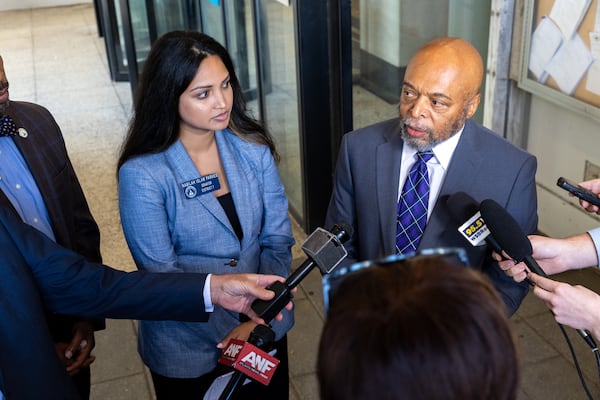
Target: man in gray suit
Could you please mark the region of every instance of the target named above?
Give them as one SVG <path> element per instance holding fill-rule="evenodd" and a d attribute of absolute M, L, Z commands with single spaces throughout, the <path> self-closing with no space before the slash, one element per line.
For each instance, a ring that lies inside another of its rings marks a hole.
<path fill-rule="evenodd" d="M 470 119 L 480 103 L 480 89 L 483 77 L 483 62 L 477 50 L 466 41 L 456 38 L 439 38 L 428 43 L 418 50 L 407 66 L 400 98 L 400 118 L 386 121 L 351 132 L 344 136 L 339 152 L 333 191 L 326 219 L 326 227 L 335 221 L 347 221 L 353 225 L 355 234 L 345 246 L 350 254 L 344 263 L 382 257 L 396 253 L 396 238 L 398 226 L 398 202 L 402 200 L 403 186 L 418 152 L 433 150 L 433 157 L 427 163 L 430 188 L 427 204 L 426 223 L 419 241 L 415 243 L 416 249 L 445 246 L 466 247 L 471 265 L 488 275 L 504 301 L 510 314 L 516 311 L 528 289 L 525 283 L 518 284 L 506 277 L 491 257 L 491 250 L 485 246 L 471 247 L 458 231 L 458 225 L 449 214 L 445 199 L 456 192 L 464 192 L 479 202 L 485 199 L 493 199 L 505 208 L 529 235 L 537 230 L 537 202 L 535 184 L 536 158 Z"/>

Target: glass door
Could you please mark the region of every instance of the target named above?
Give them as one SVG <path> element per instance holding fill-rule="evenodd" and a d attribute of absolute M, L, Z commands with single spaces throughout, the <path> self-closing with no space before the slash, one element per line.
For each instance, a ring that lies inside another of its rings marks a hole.
<path fill-rule="evenodd" d="M 281 160 L 278 167 L 289 199 L 290 211 L 307 232 L 323 224 L 331 190 L 334 161 L 342 134 L 350 124 L 350 95 L 346 93 L 350 76 L 341 65 L 341 57 L 333 54 L 331 44 L 339 40 L 339 29 L 337 15 L 337 4 L 330 1 L 272 0 L 100 0 L 118 5 L 122 58 L 133 93 L 137 85 L 138 77 L 152 44 L 159 36 L 171 30 L 186 29 L 202 31 L 213 37 L 227 48 L 232 57 L 251 112 L 259 119 L 263 120 L 274 138 Z M 349 0 L 335 0 L 349 5 Z"/>
<path fill-rule="evenodd" d="M 258 2 L 257 16 L 260 23 L 260 42 L 259 51 L 261 56 L 263 71 L 261 76 L 265 111 L 263 116 L 268 128 L 273 136 L 278 150 L 281 156 L 279 171 L 285 186 L 290 208 L 299 220 L 304 219 L 304 206 L 303 183 L 298 102 L 296 49 L 296 40 L 294 30 L 289 28 L 294 26 L 294 11 L 291 6 L 272 0 L 262 0 Z"/>
<path fill-rule="evenodd" d="M 100 0 L 96 9 L 98 14 L 97 17 L 106 48 L 109 70 L 111 78 L 116 81 L 128 81 L 128 74 L 127 61 L 123 27 L 122 23 L 123 19 L 120 10 L 120 2 L 113 0 Z"/>

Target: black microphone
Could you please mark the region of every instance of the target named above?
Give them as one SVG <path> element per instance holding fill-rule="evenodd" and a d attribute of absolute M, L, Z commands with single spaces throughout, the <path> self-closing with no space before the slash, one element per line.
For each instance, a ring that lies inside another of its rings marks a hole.
<path fill-rule="evenodd" d="M 504 251 L 513 259 L 517 262 L 524 262 L 533 272 L 544 277 L 549 277 L 539 265 L 532 256 L 533 250 L 530 241 L 517 222 L 506 210 L 492 199 L 487 199 L 481 202 L 480 209 L 482 217 L 484 218 L 490 231 L 494 236 Z M 577 329 L 577 331 L 591 348 L 595 351 L 598 348 L 595 342 L 588 332 L 582 329 Z"/>
<path fill-rule="evenodd" d="M 257 299 L 252 303 L 252 308 L 258 316 L 268 323 L 282 310 L 293 297 L 291 292 L 309 273 L 316 265 L 324 275 L 330 272 L 346 257 L 347 253 L 342 243 L 348 240 L 353 235 L 353 227 L 345 223 L 334 224 L 330 232 L 318 227 L 305 241 L 301 247 L 308 257 L 287 279 L 285 282 L 278 281 L 266 288 L 275 292 L 274 298 L 270 300 L 263 300 Z"/>
<path fill-rule="evenodd" d="M 497 253 L 504 258 L 502 252 L 502 248 L 498 242 L 491 234 L 479 210 L 479 203 L 469 195 L 463 192 L 459 192 L 450 196 L 446 201 L 450 213 L 457 223 L 461 224 L 458 230 L 467 240 L 472 246 L 476 246 L 481 240 L 473 240 L 473 235 L 481 233 L 486 243 Z M 527 277 L 524 279 L 533 287 L 533 282 Z"/>
<path fill-rule="evenodd" d="M 252 304 L 252 308 L 267 324 L 290 302 L 293 296 L 291 292 L 308 274 L 316 266 L 320 269 L 322 274 L 326 274 L 330 272 L 347 256 L 347 252 L 342 244 L 352 236 L 354 230 L 349 224 L 341 223 L 334 225 L 329 232 L 319 227 L 304 241 L 301 247 L 308 258 L 283 282 L 277 281 L 266 288 L 275 292 L 275 296 L 270 300 L 256 299 Z M 236 398 L 246 376 L 240 371 L 235 371 L 218 400 L 232 400 Z M 267 348 L 267 340 L 262 343 L 254 343 L 250 340 L 254 337 L 251 334 L 249 342 L 263 349 Z M 253 332 L 265 327 L 262 325 L 258 325 Z M 267 327 L 270 332 L 274 334 L 272 330 Z"/>
<path fill-rule="evenodd" d="M 531 243 L 516 220 L 501 206 L 495 200 L 487 199 L 481 202 L 480 209 L 482 217 L 484 218 L 490 231 L 496 239 L 501 247 L 511 258 L 517 262 L 524 262 L 533 272 L 544 277 L 549 277 L 539 265 L 532 256 L 533 251 Z"/>
<path fill-rule="evenodd" d="M 257 325 L 249 336 L 248 343 L 249 343 L 263 350 L 268 350 L 272 345 L 275 340 L 275 334 L 272 329 L 264 325 Z M 245 373 L 239 370 L 235 370 L 233 374 L 220 396 L 218 400 L 233 400 L 237 399 L 241 388 L 247 376 L 250 376 L 252 379 L 256 379 L 254 375 L 251 376 L 250 372 Z"/>
<path fill-rule="evenodd" d="M 501 247 L 497 240 L 493 237 L 484 220 L 481 216 L 479 209 L 479 203 L 467 194 L 463 192 L 458 192 L 447 198 L 447 204 L 450 213 L 457 223 L 461 224 L 458 231 L 467 239 L 472 246 L 477 246 L 472 239 L 473 233 L 483 232 L 485 242 L 497 253 L 504 258 Z M 527 276 L 525 279 L 531 286 L 535 285 Z M 477 222 L 481 222 L 482 225 L 478 228 Z"/>
<path fill-rule="evenodd" d="M 458 192 L 449 196 L 446 202 L 450 215 L 459 226 L 464 226 L 467 222 L 472 221 L 475 223 L 478 219 L 479 209 L 479 203 L 466 193 L 462 192 Z M 494 237 L 490 234 L 487 234 L 484 239 L 487 244 L 498 254 L 502 254 L 502 249 Z M 484 218 L 480 219 L 483 225 L 479 226 L 475 225 L 475 229 L 482 231 L 487 229 Z M 470 240 L 467 236 L 472 236 L 460 230 L 470 243 L 475 247 L 475 243 Z"/>

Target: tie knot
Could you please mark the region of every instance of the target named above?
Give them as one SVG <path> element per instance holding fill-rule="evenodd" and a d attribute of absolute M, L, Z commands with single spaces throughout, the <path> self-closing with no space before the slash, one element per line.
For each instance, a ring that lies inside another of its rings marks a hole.
<path fill-rule="evenodd" d="M 428 150 L 423 152 L 418 152 L 417 155 L 419 159 L 426 163 L 434 156 L 434 154 L 432 150 Z"/>
<path fill-rule="evenodd" d="M 17 134 L 17 129 L 15 124 L 12 118 L 8 115 L 3 115 L 5 116 L 0 117 L 0 136 L 18 135 Z"/>

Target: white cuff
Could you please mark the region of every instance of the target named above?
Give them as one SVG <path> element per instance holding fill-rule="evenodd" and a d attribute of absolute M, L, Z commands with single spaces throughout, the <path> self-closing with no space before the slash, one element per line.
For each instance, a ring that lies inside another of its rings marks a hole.
<path fill-rule="evenodd" d="M 214 310 L 214 306 L 212 302 L 211 295 L 210 285 L 211 281 L 211 275 L 213 274 L 208 274 L 206 278 L 204 287 L 203 292 L 204 303 L 206 312 L 213 312 Z"/>
<path fill-rule="evenodd" d="M 600 262 L 600 228 L 596 228 L 587 232 L 590 236 L 594 244 L 599 262 Z"/>

